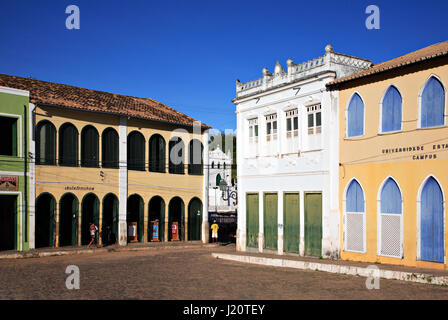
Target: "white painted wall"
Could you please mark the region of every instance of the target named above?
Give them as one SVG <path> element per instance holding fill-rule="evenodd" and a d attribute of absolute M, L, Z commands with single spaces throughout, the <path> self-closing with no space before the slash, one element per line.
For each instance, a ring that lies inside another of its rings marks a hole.
<path fill-rule="evenodd" d="M 303 63 L 301 69 L 288 60 L 288 72 L 284 72 L 277 64 L 273 76 L 264 69 L 262 82 L 257 80 L 243 84 L 237 80 L 237 97 L 234 101 L 236 106 L 238 139 L 237 150 L 238 204 L 239 208 L 237 238 L 237 250 L 246 252 L 246 194 L 250 192 L 259 192 L 259 251 L 263 252 L 263 192 L 278 192 L 278 254 L 283 254 L 283 192 L 300 192 L 300 254 L 304 254 L 304 192 L 322 192 L 322 257 L 339 257 L 338 227 L 339 221 L 338 198 L 338 160 L 337 93 L 326 91 L 325 84 L 335 79 L 368 67 L 371 63 L 365 60 L 335 53 L 330 46 L 326 46 L 325 55 L 317 59 L 315 67 Z M 321 104 L 322 125 L 320 134 L 308 135 L 308 115 L 307 106 Z M 299 130 L 297 141 L 287 139 L 286 128 L 286 111 L 298 108 Z M 277 114 L 277 140 L 273 143 L 266 140 L 266 117 L 270 114 Z M 249 142 L 248 120 L 258 118 L 258 142 L 255 146 Z"/>

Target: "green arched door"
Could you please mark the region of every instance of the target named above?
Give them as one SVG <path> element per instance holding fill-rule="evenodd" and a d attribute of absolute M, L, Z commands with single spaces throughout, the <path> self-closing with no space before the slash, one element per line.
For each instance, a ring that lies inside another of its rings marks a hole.
<path fill-rule="evenodd" d="M 202 202 L 197 198 L 193 198 L 190 202 L 188 210 L 188 240 L 201 240 L 201 235 L 202 213 Z"/>

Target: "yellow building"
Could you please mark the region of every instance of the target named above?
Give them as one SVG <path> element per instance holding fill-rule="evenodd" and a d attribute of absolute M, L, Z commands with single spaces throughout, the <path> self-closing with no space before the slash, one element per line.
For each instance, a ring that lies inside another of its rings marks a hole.
<path fill-rule="evenodd" d="M 208 221 L 206 189 L 207 183 L 203 164 L 207 155 L 208 127 L 190 117 L 152 99 L 131 97 L 42 81 L 0 74 L 0 79 L 10 87 L 29 90 L 35 129 L 34 141 L 36 150 L 32 167 L 35 172 L 35 212 L 30 209 L 30 247 L 56 247 L 85 245 L 90 242 L 89 225 L 93 222 L 98 226 L 101 233 L 100 242 L 117 242 L 123 246 L 128 242 L 208 240 Z"/>
<path fill-rule="evenodd" d="M 442 42 L 373 66 L 366 70 L 331 82 L 326 87 L 339 96 L 339 194 L 341 259 L 443 269 L 447 269 L 447 243 L 446 200 L 448 193 L 448 140 L 447 111 L 448 61 L 448 42 Z"/>

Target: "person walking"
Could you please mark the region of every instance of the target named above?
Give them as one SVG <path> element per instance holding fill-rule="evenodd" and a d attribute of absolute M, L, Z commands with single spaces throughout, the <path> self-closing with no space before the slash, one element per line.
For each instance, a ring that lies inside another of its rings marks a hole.
<path fill-rule="evenodd" d="M 98 249 L 98 244 L 96 240 L 96 235 L 98 231 L 98 227 L 93 223 L 90 223 L 90 226 L 89 231 L 91 236 L 91 240 L 89 244 L 88 243 L 88 248 L 90 248 L 90 246 L 94 241 L 96 246 Z"/>
<path fill-rule="evenodd" d="M 218 240 L 218 231 L 219 227 L 217 223 L 216 224 L 216 220 L 212 221 L 214 222 L 211 227 L 212 233 L 212 243 L 217 242 Z"/>

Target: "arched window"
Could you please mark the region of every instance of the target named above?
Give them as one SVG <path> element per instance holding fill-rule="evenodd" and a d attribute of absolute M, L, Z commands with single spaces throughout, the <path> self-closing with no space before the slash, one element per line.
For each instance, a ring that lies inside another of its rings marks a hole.
<path fill-rule="evenodd" d="M 224 161 L 223 166 L 224 171 L 226 168 L 226 163 Z"/>
<path fill-rule="evenodd" d="M 173 137 L 169 142 L 169 173 L 176 174 L 184 174 L 184 164 L 185 162 L 184 157 L 185 151 L 185 147 L 184 143 L 181 138 L 177 137 Z"/>
<path fill-rule="evenodd" d="M 216 179 L 216 186 L 219 187 L 221 180 L 221 175 L 219 174 L 217 174 Z"/>
<path fill-rule="evenodd" d="M 386 132 L 397 131 L 401 130 L 402 112 L 402 99 L 400 94 L 394 86 L 390 86 L 387 91 L 383 99 L 382 104 L 382 124 L 381 128 L 382 132 Z"/>
<path fill-rule="evenodd" d="M 55 127 L 51 122 L 47 121 L 42 121 L 37 124 L 36 130 L 36 148 L 35 146 L 36 154 L 36 163 L 44 165 L 56 165 L 56 131 Z"/>
<path fill-rule="evenodd" d="M 364 104 L 360 96 L 356 92 L 351 99 L 347 111 L 347 137 L 353 137 L 360 136 L 364 134 Z"/>
<path fill-rule="evenodd" d="M 445 124 L 444 118 L 445 108 L 445 92 L 443 87 L 439 80 L 432 76 L 427 82 L 423 90 L 421 98 L 421 127 L 423 128 L 427 127 L 440 126 Z"/>
<path fill-rule="evenodd" d="M 149 142 L 149 171 L 156 172 L 165 172 L 165 160 L 166 146 L 165 141 L 162 136 L 158 134 L 151 135 Z"/>
<path fill-rule="evenodd" d="M 358 181 L 354 180 L 353 179 L 346 191 L 345 208 L 345 219 L 344 246 L 346 251 L 365 252 L 365 211 L 364 193 Z"/>
<path fill-rule="evenodd" d="M 69 123 L 65 123 L 60 127 L 59 132 L 59 165 L 66 166 L 78 166 L 78 132 L 74 125 Z"/>
<path fill-rule="evenodd" d="M 203 146 L 201 142 L 202 141 L 196 140 L 198 139 L 194 139 L 190 141 L 189 146 L 189 164 L 188 168 L 189 174 L 196 175 L 202 175 L 203 173 Z"/>
<path fill-rule="evenodd" d="M 107 168 L 118 168 L 119 158 L 119 140 L 118 133 L 112 128 L 108 128 L 103 131 L 102 136 L 102 167 Z"/>
<path fill-rule="evenodd" d="M 127 154 L 128 168 L 130 170 L 134 170 L 145 171 L 145 141 L 144 137 L 141 133 L 137 131 L 132 131 L 128 136 L 128 156 Z"/>
<path fill-rule="evenodd" d="M 421 192 L 420 217 L 420 232 L 421 236 L 420 245 L 420 254 L 421 260 L 443 263 L 445 254 L 444 249 L 444 203 L 443 194 L 439 184 L 432 176 L 426 182 Z"/>
<path fill-rule="evenodd" d="M 212 162 L 211 167 L 213 170 L 214 166 L 214 162 Z"/>
<path fill-rule="evenodd" d="M 217 168 L 220 169 L 220 163 L 218 162 Z"/>
<path fill-rule="evenodd" d="M 99 136 L 97 130 L 93 126 L 89 125 L 84 127 L 81 133 L 81 166 L 86 167 L 99 167 Z"/>
<path fill-rule="evenodd" d="M 381 191 L 380 202 L 379 233 L 379 254 L 381 255 L 402 258 L 402 199 L 401 192 L 396 182 L 392 178 L 388 178 L 384 184 Z"/>

